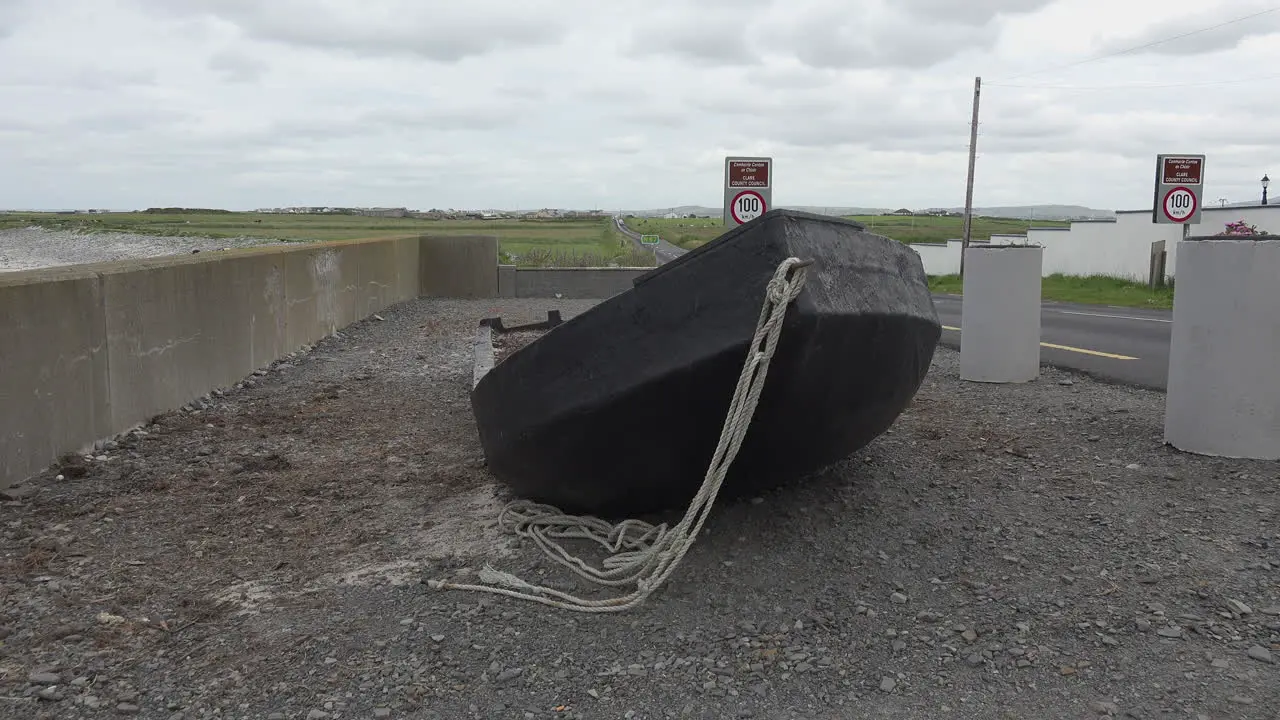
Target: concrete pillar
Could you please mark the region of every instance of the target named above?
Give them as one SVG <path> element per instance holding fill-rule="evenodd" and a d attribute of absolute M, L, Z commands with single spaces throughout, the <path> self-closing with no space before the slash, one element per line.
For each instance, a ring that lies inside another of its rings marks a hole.
<path fill-rule="evenodd" d="M 963 380 L 999 383 L 1026 382 L 1038 378 L 1040 363 L 1041 279 L 1043 248 L 1039 246 L 970 245 L 964 257 L 960 373 Z"/>
<path fill-rule="evenodd" d="M 1191 238 L 1179 244 L 1164 431 L 1166 442 L 1180 449 L 1206 455 L 1259 459 L 1280 459 L 1280 288 L 1280 235 L 1260 239 Z"/>

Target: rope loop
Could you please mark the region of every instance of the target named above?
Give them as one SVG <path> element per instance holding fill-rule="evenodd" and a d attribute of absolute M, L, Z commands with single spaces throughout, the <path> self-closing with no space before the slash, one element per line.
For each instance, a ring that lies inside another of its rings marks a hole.
<path fill-rule="evenodd" d="M 478 575 L 484 584 L 465 584 L 429 579 L 429 588 L 486 592 L 581 612 L 617 612 L 639 605 L 672 574 L 698 536 L 752 420 L 783 325 L 786 309 L 804 288 L 809 262 L 791 256 L 780 263 L 766 286 L 760 317 L 722 427 L 720 438 L 701 485 L 679 523 L 673 528 L 630 518 L 614 525 L 593 516 L 569 516 L 554 506 L 521 500 L 510 502 L 499 512 L 498 523 L 511 534 L 532 540 L 551 559 L 596 585 L 635 588 L 620 597 L 588 601 L 551 588 L 534 586 L 510 574 L 486 566 Z M 597 569 L 569 552 L 552 538 L 593 540 L 611 553 Z"/>

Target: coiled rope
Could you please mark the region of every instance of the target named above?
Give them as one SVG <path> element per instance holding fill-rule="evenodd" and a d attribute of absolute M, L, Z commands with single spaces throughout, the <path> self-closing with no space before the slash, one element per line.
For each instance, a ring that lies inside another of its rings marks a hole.
<path fill-rule="evenodd" d="M 781 331 L 787 306 L 800 294 L 806 279 L 806 268 L 811 262 L 792 257 L 781 262 L 768 284 L 755 334 L 730 404 L 717 447 L 700 488 L 679 523 L 673 529 L 629 518 L 615 525 L 595 517 L 567 515 L 554 506 L 519 500 L 508 504 L 499 514 L 499 524 L 515 535 L 532 540 L 548 557 L 593 583 L 604 586 L 634 586 L 630 592 L 619 597 L 600 600 L 583 599 L 552 588 L 537 586 L 486 565 L 477 575 L 483 584 L 469 584 L 431 579 L 428 583 L 431 588 L 488 592 L 570 610 L 593 613 L 622 611 L 640 604 L 672 574 L 698 536 L 750 425 Z M 568 552 L 558 541 L 565 539 L 591 540 L 611 552 L 598 569 Z"/>

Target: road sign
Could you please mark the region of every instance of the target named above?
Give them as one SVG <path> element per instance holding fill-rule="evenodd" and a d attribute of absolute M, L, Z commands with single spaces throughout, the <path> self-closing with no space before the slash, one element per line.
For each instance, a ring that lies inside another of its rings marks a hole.
<path fill-rule="evenodd" d="M 1182 223 L 1198 211 L 1198 201 L 1194 192 L 1184 186 L 1178 186 L 1169 190 L 1164 196 L 1161 207 L 1164 215 L 1171 222 Z"/>
<path fill-rule="evenodd" d="M 660 235 L 641 235 L 640 242 L 645 245 L 658 245 L 660 242 Z"/>
<path fill-rule="evenodd" d="M 734 226 L 748 222 L 762 214 L 772 205 L 772 159 L 768 157 L 726 157 L 724 177 L 724 221 L 726 226 Z"/>
<path fill-rule="evenodd" d="M 742 224 L 755 219 L 767 211 L 767 204 L 762 195 L 754 190 L 743 190 L 736 194 L 730 204 L 730 214 L 735 223 Z"/>
<path fill-rule="evenodd" d="M 1190 225 L 1199 223 L 1201 218 L 1205 155 L 1185 155 L 1162 154 L 1157 156 L 1153 214 L 1153 223 Z"/>

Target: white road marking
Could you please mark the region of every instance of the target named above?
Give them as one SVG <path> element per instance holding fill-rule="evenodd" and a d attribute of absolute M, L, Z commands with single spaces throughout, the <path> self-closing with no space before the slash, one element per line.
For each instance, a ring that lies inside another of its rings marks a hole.
<path fill-rule="evenodd" d="M 1120 319 L 1142 321 L 1165 323 L 1171 323 L 1172 319 L 1165 319 L 1113 314 L 1089 312 L 1058 310 L 1048 306 L 1042 308 L 1044 312 L 1054 312 L 1062 314 Z M 963 298 L 944 296 L 935 296 L 935 302 L 941 300 L 953 302 L 960 302 Z"/>
<path fill-rule="evenodd" d="M 1110 314 L 1073 311 L 1054 310 L 1050 311 L 1063 314 L 1098 317 L 1143 321 L 1166 323 L 1171 323 L 1172 319 L 1166 319 Z"/>

